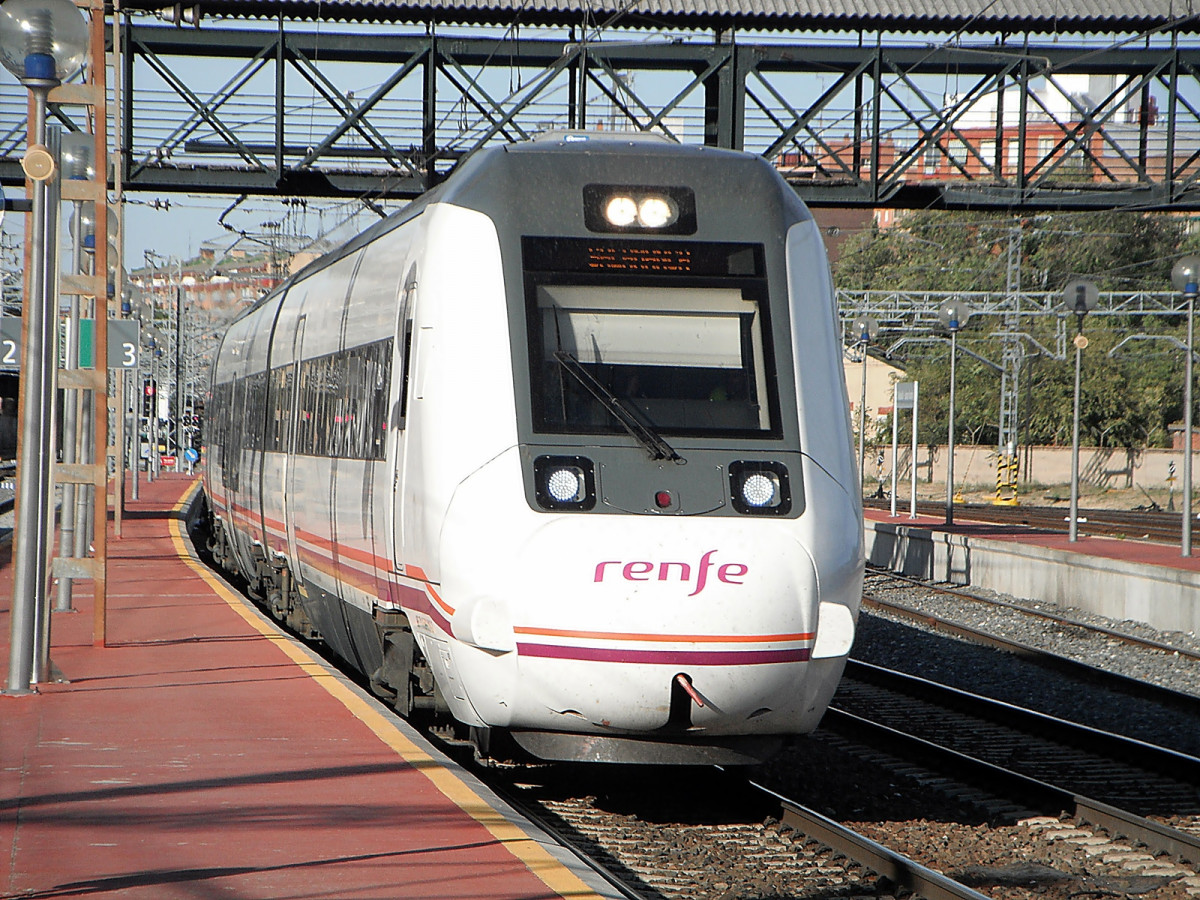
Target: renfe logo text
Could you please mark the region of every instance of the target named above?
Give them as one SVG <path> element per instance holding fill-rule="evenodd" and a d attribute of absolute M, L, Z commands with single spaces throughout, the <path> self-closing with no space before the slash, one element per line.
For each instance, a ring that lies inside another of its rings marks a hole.
<path fill-rule="evenodd" d="M 686 583 L 692 583 L 693 566 L 685 562 L 615 561 L 603 561 L 596 565 L 594 579 L 597 583 L 603 582 L 608 578 L 622 578 L 627 581 L 667 581 L 676 580 Z M 696 567 L 695 589 L 687 596 L 695 596 L 705 589 L 711 569 L 715 567 L 717 580 L 729 584 L 740 585 L 745 583 L 740 579 L 748 573 L 748 566 L 741 563 L 727 563 L 718 565 L 711 561 L 716 549 L 704 553 Z"/>

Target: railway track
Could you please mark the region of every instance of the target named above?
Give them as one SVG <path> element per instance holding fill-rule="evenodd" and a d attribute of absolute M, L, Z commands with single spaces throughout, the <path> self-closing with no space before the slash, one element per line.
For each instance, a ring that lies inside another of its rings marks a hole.
<path fill-rule="evenodd" d="M 1200 662 L 1200 650 L 1180 644 L 1169 644 L 1156 637 L 1140 635 L 1081 619 L 1065 612 L 1042 609 L 998 597 L 987 597 L 962 590 L 933 585 L 887 572 L 874 572 L 868 579 L 869 589 L 863 593 L 863 607 L 916 623 L 930 630 L 955 636 L 980 645 L 996 648 L 1048 669 L 1130 696 L 1142 699 L 1200 717 L 1200 696 L 1118 673 L 999 633 L 994 629 L 975 627 L 962 621 L 962 609 L 953 607 L 964 603 L 986 608 L 991 607 L 1041 621 L 1058 630 L 1068 630 L 1079 640 L 1109 640 L 1141 650 L 1165 655 L 1177 660 Z M 880 588 L 897 584 L 913 590 L 913 600 L 904 603 L 882 595 Z M 930 611 L 930 596 L 947 601 L 936 605 L 939 610 L 950 609 L 950 615 Z"/>
<path fill-rule="evenodd" d="M 837 695 L 834 707 L 845 716 L 860 719 L 1058 787 L 1142 815 L 1200 816 L 1200 759 L 1142 741 L 1107 732 L 877 666 L 851 660 Z M 1194 860 L 1200 863 L 1200 843 Z"/>
<path fill-rule="evenodd" d="M 1181 512 L 1097 509 L 1080 509 L 1077 529 L 1084 534 L 1171 543 L 1181 541 Z M 1019 506 L 1014 507 L 985 504 L 955 504 L 955 522 L 961 526 L 974 522 L 1066 533 L 1069 529 L 1069 510 L 1061 507 Z M 917 505 L 917 513 L 927 516 L 944 517 L 945 503 L 920 501 Z M 876 509 L 890 509 L 890 501 L 867 497 L 863 505 Z"/>
<path fill-rule="evenodd" d="M 724 898 L 885 895 L 901 888 L 927 900 L 987 900 L 986 895 L 762 785 L 716 770 L 605 773 L 570 771 L 555 766 L 534 784 L 525 776 L 498 788 L 494 774 L 490 784 L 504 799 L 599 870 L 628 897 L 650 900 L 713 897 Z"/>
<path fill-rule="evenodd" d="M 823 726 L 845 739 L 867 748 L 881 748 L 1006 800 L 1026 803 L 1049 816 L 1040 821 L 1054 823 L 1060 809 L 1078 823 L 1103 830 L 1109 837 L 1122 837 L 1146 852 L 1141 861 L 1148 866 L 1155 856 L 1185 861 L 1194 873 L 1200 865 L 1200 759 L 965 693 L 876 667 L 853 663 Z M 1190 895 L 1200 894 L 1200 879 L 1193 874 L 1184 881 Z M 1025 813 L 1024 822 L 1038 822 Z"/>
<path fill-rule="evenodd" d="M 1007 900 L 1145 891 L 1162 884 L 1166 897 L 1200 896 L 1200 760 L 1180 754 L 867 666 L 853 663 L 820 732 L 762 773 L 777 786 L 713 780 L 712 773 L 609 774 L 598 783 L 588 774 L 556 770 L 543 781 L 514 783 L 512 801 L 579 852 L 602 863 L 631 895 L 649 900 L 702 897 L 743 898 L 906 893 L 929 898 L 980 898 L 979 887 L 1002 887 Z M 777 790 L 779 773 L 812 765 L 824 753 L 823 779 L 858 788 L 853 759 L 917 782 L 905 790 L 943 795 L 942 805 L 925 798 L 945 825 L 939 842 L 913 838 L 927 832 L 915 796 L 901 796 L 909 820 L 839 821 L 790 798 L 794 789 Z M 1029 859 L 1048 859 L 1038 844 L 1084 858 L 1088 875 Z M 843 711 L 843 692 L 861 709 L 868 691 L 891 726 Z M 936 715 L 915 713 L 906 697 L 915 693 L 946 712 L 939 728 Z M 1095 853 L 1128 871 L 1097 875 Z M 986 809 L 991 821 L 984 827 L 958 804 Z M 875 683 L 895 676 L 905 687 L 888 695 Z M 1138 809 L 1165 817 L 1164 823 L 1136 813 Z M 1014 757 L 1033 761 L 1017 772 Z"/>
<path fill-rule="evenodd" d="M 605 870 L 627 896 L 650 900 L 886 896 L 909 894 L 934 900 L 982 900 L 998 888 L 1007 900 L 1062 900 L 1092 893 L 1120 895 L 1136 883 L 1136 892 L 1162 898 L 1200 896 L 1200 878 L 1194 869 L 1153 855 L 1188 856 L 1195 847 L 1191 837 L 1082 798 L 1060 794 L 1057 807 L 1069 810 L 1078 820 L 1027 812 L 1021 821 L 993 826 L 961 821 L 949 802 L 935 824 L 919 820 L 840 822 L 768 785 L 714 772 L 577 771 L 553 767 L 539 772 L 503 773 L 509 784 L 493 789 L 575 852 Z M 850 749 L 846 739 L 830 734 L 806 743 L 806 759 L 817 745 L 846 762 L 859 753 L 873 766 L 883 765 L 912 774 L 918 767 L 869 748 Z M 920 774 L 915 788 L 930 793 L 930 786 L 958 798 L 972 793 L 958 782 Z M 1027 794 L 1036 788 L 1010 776 L 1005 790 L 1019 788 Z M 850 765 L 829 773 L 854 784 Z M 888 749 L 905 751 L 902 741 L 888 740 Z"/>
<path fill-rule="evenodd" d="M 1116 623 L 1083 613 L 1075 614 L 1040 603 L 976 595 L 961 590 L 936 587 L 887 573 L 870 573 L 854 656 L 859 659 L 1072 720 L 1200 757 L 1200 643 L 1193 634 L 1161 634 L 1136 623 Z"/>

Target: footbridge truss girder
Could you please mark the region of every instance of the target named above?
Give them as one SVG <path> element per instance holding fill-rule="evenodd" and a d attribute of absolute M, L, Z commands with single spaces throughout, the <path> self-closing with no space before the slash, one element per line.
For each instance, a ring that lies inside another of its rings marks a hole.
<path fill-rule="evenodd" d="M 598 40 L 580 30 L 560 29 L 551 36 L 466 37 L 402 33 L 397 25 L 370 30 L 278 23 L 276 27 L 167 27 L 123 21 L 123 89 L 113 113 L 121 117 L 119 157 L 127 191 L 401 198 L 418 196 L 481 147 L 562 128 L 655 131 L 683 141 L 747 150 L 770 158 L 808 203 L 819 206 L 1062 209 L 1110 208 L 1197 209 L 1200 200 L 1200 48 L 1186 48 L 1165 36 L 1159 46 L 966 46 L 746 43 L 705 37 L 635 41 Z M 24 135 L 20 125 L 0 132 L 0 180 L 17 185 Z M 23 122 L 24 89 L 0 84 L 0 121 Z M 69 129 L 83 126 L 66 104 L 53 112 Z"/>

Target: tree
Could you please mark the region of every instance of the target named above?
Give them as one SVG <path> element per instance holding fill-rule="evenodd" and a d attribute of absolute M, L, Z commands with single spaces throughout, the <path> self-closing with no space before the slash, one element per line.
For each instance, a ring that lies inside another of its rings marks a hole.
<path fill-rule="evenodd" d="M 1200 235 L 1190 237 L 1179 217 L 1123 211 L 1049 214 L 1017 217 L 971 211 L 908 213 L 892 228 L 870 227 L 847 241 L 835 267 L 835 283 L 844 288 L 950 291 L 1005 291 L 1016 274 L 1024 290 L 1057 291 L 1076 277 L 1090 277 L 1103 290 L 1168 290 L 1171 265 L 1180 255 L 1200 249 Z M 1182 418 L 1181 355 L 1176 351 L 1166 352 L 1167 345 L 1140 344 L 1116 360 L 1107 354 L 1123 337 L 1139 332 L 1183 337 L 1183 323 L 1177 317 L 1160 320 L 1090 316 L 1084 325 L 1091 344 L 1084 355 L 1081 389 L 1081 435 L 1086 443 L 1131 447 L 1168 444 L 1167 424 Z M 1019 408 L 1023 440 L 1032 443 L 1069 443 L 1072 418 L 1074 359 L 1069 347 L 1065 360 L 1031 356 L 1021 365 L 1022 381 L 1033 391 L 1021 390 Z M 956 431 L 988 443 L 998 439 L 999 387 L 997 374 L 965 353 L 960 357 L 956 390 Z M 945 441 L 949 387 L 949 344 L 907 362 L 910 377 L 922 382 L 922 442 Z M 999 364 L 1004 350 L 1001 339 L 970 329 L 959 334 L 960 347 Z M 1034 318 L 1021 324 L 1041 346 L 1054 347 L 1056 322 Z M 1019 247 L 1019 266 L 1011 254 Z"/>

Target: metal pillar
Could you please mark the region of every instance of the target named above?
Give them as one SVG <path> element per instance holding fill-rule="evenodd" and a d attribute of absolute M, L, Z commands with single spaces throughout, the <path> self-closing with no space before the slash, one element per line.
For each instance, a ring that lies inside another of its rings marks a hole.
<path fill-rule="evenodd" d="M 917 488 L 918 480 L 917 475 L 918 433 L 919 387 L 919 382 L 913 381 L 913 390 L 912 433 L 910 477 L 910 518 L 914 520 L 917 516 Z"/>
<path fill-rule="evenodd" d="M 865 492 L 865 472 L 866 406 L 867 354 L 867 342 L 863 340 L 860 344 L 862 359 L 861 376 L 862 382 L 859 423 L 860 424 L 859 447 L 860 479 L 860 492 Z"/>
<path fill-rule="evenodd" d="M 1184 417 L 1183 498 L 1181 538 L 1181 555 L 1188 558 L 1192 555 L 1193 465 L 1193 359 L 1194 337 L 1194 307 L 1197 294 L 1196 285 L 1192 283 L 1185 295 L 1187 300 L 1187 346 L 1185 366 Z"/>
<path fill-rule="evenodd" d="M 945 522 L 948 526 L 953 524 L 953 500 L 955 437 L 955 398 L 956 376 L 957 342 L 957 329 L 951 328 L 951 350 L 950 383 L 948 407 L 948 449 L 947 472 L 947 489 L 945 509 Z"/>
<path fill-rule="evenodd" d="M 53 371 L 46 364 L 50 348 L 48 323 L 54 318 L 48 306 L 51 295 L 44 265 L 46 251 L 47 187 L 44 179 L 33 181 L 27 248 L 28 299 L 23 312 L 24 332 L 22 362 L 20 456 L 14 536 L 14 572 L 10 654 L 7 693 L 28 694 L 34 681 L 35 629 L 40 612 L 47 601 L 46 559 L 50 500 Z M 28 84 L 32 102 L 29 134 L 30 154 L 45 143 L 47 94 L 54 83 Z"/>
<path fill-rule="evenodd" d="M 78 461 L 78 448 L 80 437 L 78 418 L 80 403 L 79 393 L 70 387 L 63 390 L 63 410 L 61 460 L 64 464 L 73 465 Z M 77 493 L 75 482 L 68 482 L 62 485 L 60 512 L 60 557 L 76 557 L 75 532 Z M 80 297 L 76 294 L 70 293 L 68 321 L 63 369 L 78 369 L 80 342 Z M 82 201 L 75 201 L 71 231 L 72 243 L 71 273 L 82 274 L 84 258 L 82 244 L 85 227 Z M 73 580 L 69 575 L 59 576 L 55 612 L 72 611 Z"/>
<path fill-rule="evenodd" d="M 1069 541 L 1076 542 L 1078 537 L 1078 495 L 1079 467 L 1081 362 L 1082 352 L 1087 343 L 1082 334 L 1077 334 L 1075 342 L 1075 358 L 1071 470 L 1071 487 L 1069 521 Z"/>
<path fill-rule="evenodd" d="M 184 407 L 182 369 L 183 315 L 183 294 L 182 275 L 180 281 L 176 286 L 176 320 L 174 356 L 174 385 L 175 431 L 176 441 L 175 445 L 176 473 L 183 470 L 184 429 Z"/>

